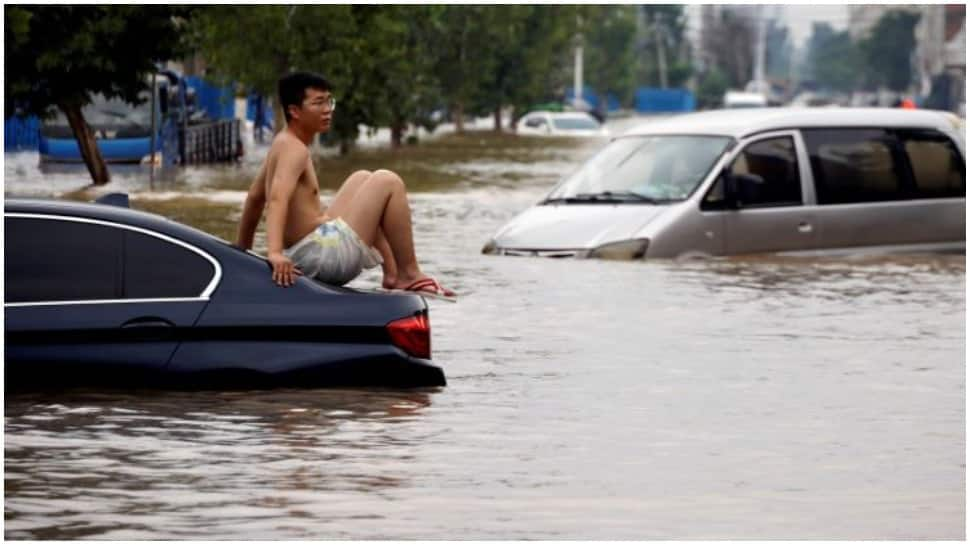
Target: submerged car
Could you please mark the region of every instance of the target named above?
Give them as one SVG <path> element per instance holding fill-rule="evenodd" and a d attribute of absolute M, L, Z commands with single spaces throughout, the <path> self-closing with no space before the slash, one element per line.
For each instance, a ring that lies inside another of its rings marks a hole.
<path fill-rule="evenodd" d="M 301 276 L 292 287 L 284 288 L 272 283 L 268 261 L 209 234 L 156 215 L 126 208 L 127 196 L 116 194 L 108 197 L 120 205 L 8 198 L 5 202 L 5 381 L 11 387 L 97 384 L 175 387 L 368 386 L 416 387 L 445 385 L 445 373 L 431 361 L 429 307 L 419 295 L 369 292 L 329 286 Z"/>
<path fill-rule="evenodd" d="M 561 112 L 535 111 L 527 114 L 520 119 L 516 130 L 518 134 L 525 135 L 587 137 L 608 136 L 609 132 L 597 119 L 584 112 Z"/>
<path fill-rule="evenodd" d="M 488 254 L 631 259 L 650 257 L 716 256 L 759 253 L 880 252 L 965 252 L 965 137 L 961 120 L 946 112 L 892 109 L 776 109 L 724 110 L 684 115 L 643 124 L 612 141 L 574 173 L 560 182 L 543 200 L 502 227 L 482 250 Z"/>

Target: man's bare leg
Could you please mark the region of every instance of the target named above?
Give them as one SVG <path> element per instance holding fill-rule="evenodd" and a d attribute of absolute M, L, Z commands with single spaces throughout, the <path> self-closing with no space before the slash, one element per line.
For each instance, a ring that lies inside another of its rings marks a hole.
<path fill-rule="evenodd" d="M 397 265 L 391 248 L 384 235 L 383 230 L 379 230 L 377 239 L 374 246 L 379 251 L 383 258 L 382 267 L 383 274 L 382 285 L 384 288 L 391 289 L 397 287 Z"/>
<path fill-rule="evenodd" d="M 360 170 L 351 174 L 344 182 L 339 189 L 330 205 L 325 212 L 330 218 L 344 217 L 358 190 L 365 181 L 373 175 L 372 171 Z M 383 259 L 382 268 L 383 275 L 382 284 L 384 288 L 391 289 L 397 287 L 397 266 L 394 256 L 382 230 L 379 229 L 373 245 L 380 253 Z"/>
<path fill-rule="evenodd" d="M 386 287 L 404 288 L 427 276 L 419 269 L 414 248 L 411 215 L 404 183 L 397 174 L 386 170 L 377 170 L 361 183 L 350 200 L 349 205 L 344 209 L 339 210 L 341 216 L 367 245 L 375 245 L 381 232 L 393 256 L 397 271 L 395 285 Z"/>

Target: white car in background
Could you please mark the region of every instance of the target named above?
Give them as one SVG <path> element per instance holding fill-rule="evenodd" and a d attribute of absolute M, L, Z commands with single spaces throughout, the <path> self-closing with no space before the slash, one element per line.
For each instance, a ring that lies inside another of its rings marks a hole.
<path fill-rule="evenodd" d="M 761 93 L 733 91 L 727 91 L 724 96 L 723 101 L 723 108 L 727 109 L 744 108 L 764 108 L 769 106 L 768 101 L 765 95 Z"/>
<path fill-rule="evenodd" d="M 521 135 L 564 136 L 586 137 L 609 136 L 609 132 L 602 124 L 589 114 L 582 112 L 561 112 L 535 111 L 527 114 L 520 119 L 517 128 L 517 133 Z"/>

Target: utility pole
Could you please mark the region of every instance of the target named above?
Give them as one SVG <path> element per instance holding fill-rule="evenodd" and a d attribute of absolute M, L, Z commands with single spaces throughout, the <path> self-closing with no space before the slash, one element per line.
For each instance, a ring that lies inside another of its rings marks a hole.
<path fill-rule="evenodd" d="M 755 48 L 755 58 L 752 82 L 753 81 L 757 91 L 764 92 L 765 67 L 766 45 L 766 18 L 763 5 L 758 5 L 758 30 Z"/>
<path fill-rule="evenodd" d="M 666 38 L 666 28 L 661 25 L 661 19 L 660 14 L 655 12 L 653 16 L 654 29 L 658 60 L 658 68 L 661 88 L 666 89 L 668 85 L 667 78 L 666 56 L 664 47 L 664 43 Z"/>
<path fill-rule="evenodd" d="M 577 15 L 577 28 L 574 40 L 575 51 L 574 64 L 574 90 L 573 105 L 577 110 L 581 108 L 583 92 L 583 38 L 581 30 L 582 26 L 582 21 L 581 16 Z"/>

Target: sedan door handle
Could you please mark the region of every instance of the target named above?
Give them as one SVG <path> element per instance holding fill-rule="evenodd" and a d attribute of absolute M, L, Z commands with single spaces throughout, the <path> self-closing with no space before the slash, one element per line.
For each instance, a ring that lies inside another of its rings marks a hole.
<path fill-rule="evenodd" d="M 808 234 L 812 233 L 813 229 L 812 225 L 807 222 L 800 222 L 798 225 L 798 231 L 801 233 Z"/>
<path fill-rule="evenodd" d="M 127 321 L 121 325 L 121 328 L 129 329 L 142 328 L 172 328 L 176 326 L 173 323 L 165 319 L 157 317 L 139 317 Z"/>
<path fill-rule="evenodd" d="M 130 342 L 168 342 L 173 340 L 176 329 L 173 323 L 163 318 L 151 316 L 145 316 L 132 319 L 127 321 L 120 326 L 123 331 L 120 338 Z"/>

